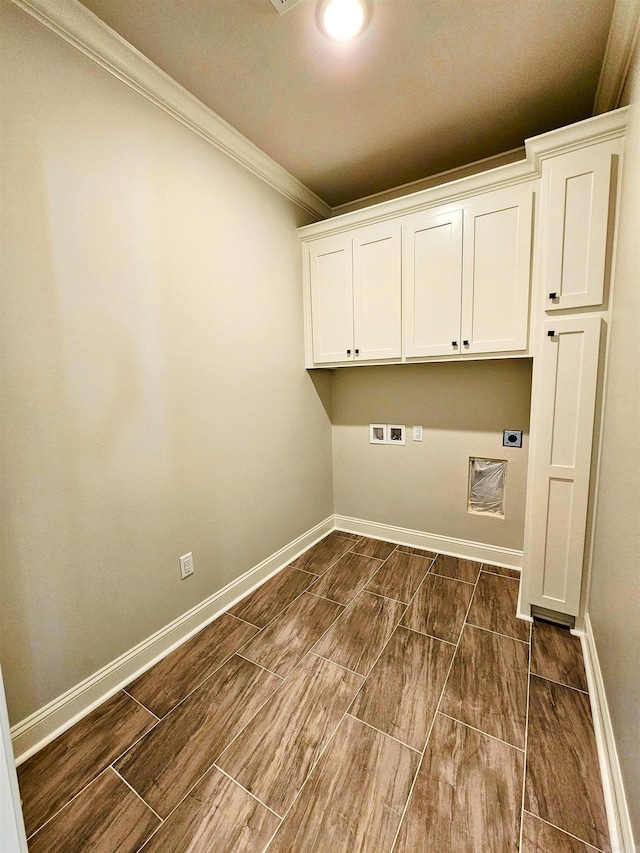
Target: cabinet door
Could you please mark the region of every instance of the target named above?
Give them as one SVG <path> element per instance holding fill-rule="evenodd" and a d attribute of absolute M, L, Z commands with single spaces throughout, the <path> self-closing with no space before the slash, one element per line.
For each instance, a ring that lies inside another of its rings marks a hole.
<path fill-rule="evenodd" d="M 533 191 L 530 184 L 487 193 L 480 202 L 464 210 L 464 228 L 462 310 L 462 353 L 484 353 L 525 350 L 527 343 L 531 259 L 532 215 Z"/>
<path fill-rule="evenodd" d="M 349 361 L 353 359 L 353 301 L 352 246 L 351 235 L 339 234 L 315 241 L 309 245 L 309 252 L 313 349 L 313 361 L 317 364 Z"/>
<path fill-rule="evenodd" d="M 353 232 L 354 337 L 355 357 L 357 361 L 388 359 L 399 359 L 401 354 L 401 229 L 398 220 L 374 225 Z"/>
<path fill-rule="evenodd" d="M 546 160 L 543 165 L 543 208 L 546 214 L 542 233 L 544 265 L 543 279 L 546 292 L 546 311 L 601 305 L 603 301 L 603 293 L 607 255 L 609 211 L 612 186 L 612 158 L 618 149 L 618 142 L 593 146 Z"/>
<path fill-rule="evenodd" d="M 599 317 L 581 317 L 568 319 L 560 318 L 545 324 L 539 366 L 534 383 L 534 398 L 539 417 L 534 445 L 532 506 L 527 564 L 530 603 L 570 615 L 578 615 L 583 564 L 600 340 L 602 321 Z"/>
<path fill-rule="evenodd" d="M 461 286 L 462 280 L 462 211 L 458 210 L 444 214 L 428 212 L 406 217 L 403 221 L 403 297 L 404 355 L 408 358 L 456 354 L 460 352 Z"/>

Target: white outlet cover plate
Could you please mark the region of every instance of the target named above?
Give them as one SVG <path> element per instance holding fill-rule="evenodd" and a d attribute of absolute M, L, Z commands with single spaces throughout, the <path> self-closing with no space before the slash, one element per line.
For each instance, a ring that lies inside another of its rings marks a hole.
<path fill-rule="evenodd" d="M 413 426 L 413 441 L 417 441 L 421 442 L 423 439 L 423 430 L 422 426 Z"/>
<path fill-rule="evenodd" d="M 192 551 L 180 557 L 180 564 L 181 578 L 184 579 L 189 576 L 193 574 L 194 570 L 193 563 L 193 558 Z"/>

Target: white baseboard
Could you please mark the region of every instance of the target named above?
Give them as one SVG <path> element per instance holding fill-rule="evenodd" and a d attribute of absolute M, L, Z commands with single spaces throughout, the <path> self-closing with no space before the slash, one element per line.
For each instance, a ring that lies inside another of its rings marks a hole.
<path fill-rule="evenodd" d="M 612 853 L 636 853 L 632 829 L 608 705 L 589 614 L 584 615 L 584 631 L 575 633 L 580 636 L 585 664 L 604 793 L 612 849 Z"/>
<path fill-rule="evenodd" d="M 490 545 L 439 535 L 338 515 L 334 515 L 335 527 L 346 531 L 414 547 L 422 548 L 445 554 L 495 565 L 521 570 L 523 561 L 523 551 Z"/>
<path fill-rule="evenodd" d="M 334 517 L 330 516 L 161 629 L 22 721 L 11 728 L 11 735 L 16 764 L 20 764 L 139 675 L 188 639 L 273 575 L 282 569 L 334 527 Z"/>

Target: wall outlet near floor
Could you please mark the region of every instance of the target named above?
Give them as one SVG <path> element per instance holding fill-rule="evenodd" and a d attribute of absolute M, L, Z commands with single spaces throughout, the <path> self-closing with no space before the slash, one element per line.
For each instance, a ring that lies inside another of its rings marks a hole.
<path fill-rule="evenodd" d="M 413 426 L 413 441 L 423 441 L 423 430 L 422 426 Z"/>
<path fill-rule="evenodd" d="M 180 557 L 180 566 L 181 578 L 184 579 L 193 574 L 194 570 L 193 560 L 193 556 L 191 552 L 190 552 Z"/>

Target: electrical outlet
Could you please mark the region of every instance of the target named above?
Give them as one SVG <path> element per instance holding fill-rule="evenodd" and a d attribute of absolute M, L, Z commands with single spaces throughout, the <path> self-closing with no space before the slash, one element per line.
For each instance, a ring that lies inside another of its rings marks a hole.
<path fill-rule="evenodd" d="M 419 441 L 420 443 L 423 439 L 423 430 L 422 426 L 413 426 L 413 442 Z"/>
<path fill-rule="evenodd" d="M 194 570 L 193 560 L 193 556 L 191 552 L 190 552 L 180 557 L 180 566 L 181 578 L 184 579 L 193 574 Z"/>
<path fill-rule="evenodd" d="M 515 447 L 519 448 L 522 447 L 522 430 L 503 430 L 503 446 L 511 447 Z"/>

